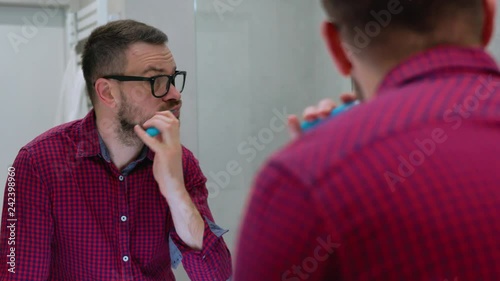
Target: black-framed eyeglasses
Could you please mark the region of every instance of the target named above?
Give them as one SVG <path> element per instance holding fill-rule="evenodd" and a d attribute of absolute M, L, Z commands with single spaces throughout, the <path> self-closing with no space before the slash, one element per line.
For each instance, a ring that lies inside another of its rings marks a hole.
<path fill-rule="evenodd" d="M 162 98 L 169 93 L 171 83 L 181 94 L 183 90 L 185 85 L 187 73 L 186 71 L 177 71 L 172 75 L 158 75 L 151 77 L 132 76 L 110 75 L 101 77 L 107 79 L 112 79 L 123 82 L 130 81 L 150 81 L 151 91 L 152 95 L 157 98 Z"/>

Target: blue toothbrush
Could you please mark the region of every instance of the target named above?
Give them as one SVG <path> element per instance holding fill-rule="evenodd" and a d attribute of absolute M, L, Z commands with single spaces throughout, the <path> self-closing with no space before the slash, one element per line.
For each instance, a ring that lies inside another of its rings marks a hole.
<path fill-rule="evenodd" d="M 355 101 L 351 102 L 343 104 L 344 105 L 339 106 L 332 110 L 328 118 L 330 118 L 336 116 L 341 113 L 348 110 L 358 104 L 359 104 L 359 101 Z M 305 121 L 301 123 L 301 128 L 303 132 L 307 131 L 313 128 L 324 121 L 323 119 L 317 119 L 313 121 Z"/>
<path fill-rule="evenodd" d="M 151 137 L 155 137 L 156 136 L 160 133 L 159 130 L 154 127 L 151 127 L 146 130 L 146 131 Z"/>

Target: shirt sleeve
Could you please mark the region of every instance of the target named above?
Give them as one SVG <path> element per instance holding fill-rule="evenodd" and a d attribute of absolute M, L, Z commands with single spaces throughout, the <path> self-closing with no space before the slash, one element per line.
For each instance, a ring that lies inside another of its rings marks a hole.
<path fill-rule="evenodd" d="M 340 246 L 331 239 L 335 238 L 326 229 L 325 222 L 317 211 L 312 194 L 312 186 L 304 182 L 303 178 L 295 174 L 279 163 L 275 162 L 269 162 L 258 175 L 251 193 L 242 223 L 236 251 L 235 280 L 240 281 L 269 280 L 297 281 L 304 280 L 312 281 L 327 280 L 337 280 L 330 275 L 334 269 L 332 263 L 335 247 Z"/>
<path fill-rule="evenodd" d="M 7 181 L 5 188 L 2 216 L 2 225 L 0 239 L 0 262 L 1 266 L 0 277 L 1 281 L 14 280 L 48 280 L 51 255 L 51 244 L 53 233 L 53 221 L 51 215 L 51 206 L 48 191 L 42 180 L 34 162 L 27 150 L 22 149 L 14 162 L 13 167 L 9 169 Z"/>
<path fill-rule="evenodd" d="M 170 233 L 170 253 L 173 267 L 177 266 L 180 260 L 191 280 L 196 281 L 214 280 L 225 281 L 229 279 L 232 273 L 231 256 L 229 251 L 222 237 L 227 231 L 216 225 L 207 203 L 208 191 L 205 185 L 206 179 L 202 173 L 197 160 L 192 153 L 184 149 L 184 175 L 186 188 L 199 212 L 204 220 L 204 228 L 203 245 L 201 251 L 194 250 L 187 246 L 178 235 L 173 227 Z"/>

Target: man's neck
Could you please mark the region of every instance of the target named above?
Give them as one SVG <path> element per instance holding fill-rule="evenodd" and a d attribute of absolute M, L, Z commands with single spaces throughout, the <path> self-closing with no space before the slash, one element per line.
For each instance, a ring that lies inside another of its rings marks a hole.
<path fill-rule="evenodd" d="M 141 142 L 136 145 L 127 145 L 120 141 L 116 128 L 117 124 L 113 122 L 114 123 L 106 121 L 112 119 L 108 117 L 103 118 L 99 118 L 96 113 L 96 123 L 99 134 L 107 149 L 111 162 L 115 165 L 118 170 L 122 170 L 138 158 L 144 146 Z"/>
<path fill-rule="evenodd" d="M 380 84 L 385 76 L 388 72 L 389 67 L 383 69 L 382 67 L 375 68 L 363 67 L 365 68 L 360 68 L 353 73 L 356 80 L 357 86 L 357 90 L 361 93 L 356 93 L 357 95 L 361 94 L 362 98 L 366 101 L 370 100 L 375 97 L 377 91 Z"/>
<path fill-rule="evenodd" d="M 122 170 L 138 158 L 142 150 L 142 146 L 140 147 L 135 147 L 127 146 L 115 139 L 108 140 L 108 142 L 103 138 L 109 153 L 110 158 L 112 162 L 117 168 L 118 170 Z"/>
<path fill-rule="evenodd" d="M 450 23 L 444 23 L 434 31 L 434 36 L 424 35 L 406 30 L 398 30 L 392 31 L 392 36 L 388 39 L 386 44 L 372 45 L 371 50 L 372 54 L 364 56 L 363 59 L 357 58 L 353 58 L 357 80 L 366 100 L 372 99 L 375 95 L 380 84 L 388 73 L 394 68 L 403 62 L 416 55 L 440 46 L 451 46 L 477 48 L 482 46 L 476 35 L 471 32 L 465 32 L 469 25 L 463 22 L 452 22 Z M 404 37 L 404 41 L 400 40 Z"/>

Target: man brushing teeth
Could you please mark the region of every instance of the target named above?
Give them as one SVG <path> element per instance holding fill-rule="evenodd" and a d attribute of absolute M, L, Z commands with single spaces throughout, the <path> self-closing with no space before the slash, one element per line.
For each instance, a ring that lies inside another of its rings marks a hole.
<path fill-rule="evenodd" d="M 228 280 L 231 274 L 231 257 L 222 236 L 226 231 L 215 224 L 207 202 L 208 192 L 205 186 L 206 179 L 202 173 L 197 160 L 189 150 L 181 145 L 179 130 L 182 91 L 185 85 L 186 72 L 177 70 L 175 60 L 167 45 L 167 35 L 155 28 L 129 19 L 109 23 L 93 31 L 85 46 L 82 57 L 82 66 L 90 98 L 94 107 L 84 119 L 61 125 L 43 134 L 22 149 L 15 160 L 17 200 L 23 227 L 16 230 L 16 255 L 23 256 L 22 263 L 16 264 L 15 280 L 175 280 L 172 271 L 181 261 L 191 280 Z M 1 263 L 6 264 L 6 241 L 0 241 Z M 152 137 L 144 130 L 155 127 L 159 136 Z"/>

